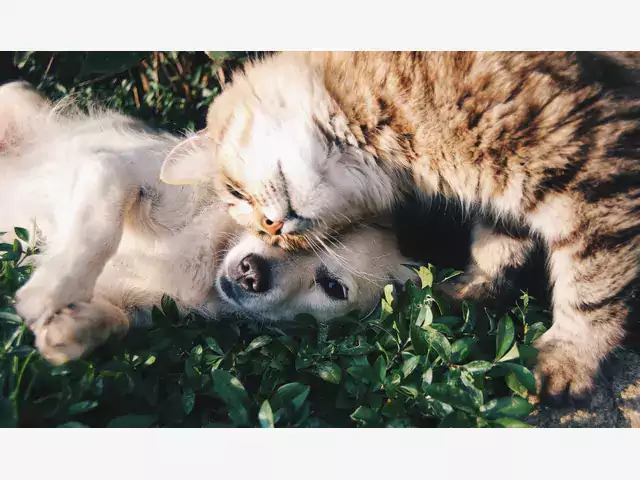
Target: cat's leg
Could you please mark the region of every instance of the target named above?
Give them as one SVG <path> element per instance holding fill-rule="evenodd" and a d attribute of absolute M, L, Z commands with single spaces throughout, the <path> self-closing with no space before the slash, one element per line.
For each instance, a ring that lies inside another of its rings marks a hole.
<path fill-rule="evenodd" d="M 129 329 L 129 321 L 127 315 L 123 310 L 100 298 L 95 298 L 90 302 L 82 302 L 64 308 L 54 315 L 42 322 L 38 322 L 34 329 L 36 340 L 35 344 L 42 356 L 54 364 L 61 364 L 83 357 L 115 335 L 125 335 Z"/>
<path fill-rule="evenodd" d="M 508 230 L 502 227 L 490 225 L 482 220 L 478 220 L 472 229 L 471 262 L 464 274 L 442 284 L 437 287 L 452 299 L 476 301 L 494 298 L 506 281 L 505 274 L 509 269 L 517 269 L 525 263 L 534 246 L 534 243 L 528 232 L 513 228 Z"/>
<path fill-rule="evenodd" d="M 16 294 L 16 310 L 30 326 L 37 322 L 46 320 L 67 305 L 91 301 L 95 284 L 107 261 L 116 251 L 122 235 L 125 211 L 135 198 L 136 190 L 131 188 L 121 169 L 107 158 L 86 158 L 84 163 L 72 171 L 60 172 L 63 179 L 74 178 L 73 186 L 60 193 L 61 198 L 54 211 L 56 227 L 56 233 L 48 238 L 43 253 L 31 278 Z"/>
<path fill-rule="evenodd" d="M 572 403 L 583 404 L 589 399 L 601 361 L 621 343 L 625 334 L 625 324 L 631 312 L 631 303 L 639 291 L 637 276 L 639 271 L 638 240 L 626 238 L 623 229 L 612 235 L 575 233 L 573 237 L 550 245 L 550 275 L 553 286 L 553 326 L 537 341 L 538 359 L 535 371 L 542 400 L 556 406 Z"/>

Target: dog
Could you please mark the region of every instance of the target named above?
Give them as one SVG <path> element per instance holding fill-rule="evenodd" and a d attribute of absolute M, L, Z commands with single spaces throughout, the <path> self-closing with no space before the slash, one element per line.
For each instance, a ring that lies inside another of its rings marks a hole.
<path fill-rule="evenodd" d="M 260 321 L 287 321 L 304 312 L 324 322 L 356 310 L 366 314 L 377 307 L 384 285 L 415 280 L 415 273 L 404 265 L 412 261 L 401 254 L 393 231 L 385 225 L 356 225 L 323 251 L 290 253 L 268 245 L 245 231 L 233 221 L 215 194 L 206 186 L 175 187 L 159 181 L 161 166 L 167 154 L 183 148 L 185 138 L 149 129 L 144 123 L 116 112 L 95 108 L 88 112 L 79 111 L 68 99 L 53 105 L 25 82 L 11 82 L 0 87 L 0 204 L 12 207 L 0 209 L 1 242 L 21 241 L 24 248 L 37 248 L 37 253 L 29 258 L 34 268 L 31 278 L 17 291 L 15 309 L 35 334 L 37 350 L 54 365 L 86 356 L 113 335 L 125 335 L 131 327 L 148 325 L 149 316 L 133 314 L 159 304 L 164 294 L 170 295 L 182 311 L 195 311 L 212 320 L 237 315 Z M 29 233 L 29 242 L 19 238 L 13 227 L 25 227 Z"/>

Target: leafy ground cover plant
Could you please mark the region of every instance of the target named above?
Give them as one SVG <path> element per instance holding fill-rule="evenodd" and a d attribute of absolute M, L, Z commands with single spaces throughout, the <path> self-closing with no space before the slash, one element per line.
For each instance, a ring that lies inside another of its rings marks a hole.
<path fill-rule="evenodd" d="M 207 107 L 230 79 L 233 70 L 239 67 L 246 59 L 257 56 L 256 52 L 234 52 L 15 52 L 14 62 L 21 76 L 54 100 L 71 96 L 79 107 L 95 104 L 110 107 L 144 120 L 151 125 L 174 131 L 203 129 Z"/>
<path fill-rule="evenodd" d="M 309 316 L 300 316 L 293 326 L 243 324 L 230 320 L 210 324 L 193 314 L 181 317 L 173 300 L 167 297 L 153 310 L 154 328 L 131 333 L 125 342 L 112 342 L 87 359 L 52 368 L 33 348 L 31 335 L 12 308 L 13 294 L 27 279 L 31 269 L 24 261 L 36 251 L 32 247 L 24 250 L 18 241 L 0 244 L 0 426 L 125 427 L 173 426 L 207 427 L 523 427 L 525 418 L 535 407 L 527 400 L 536 388 L 529 366 L 536 352 L 530 344 L 544 332 L 547 316 L 524 293 L 515 307 L 498 314 L 465 303 L 458 313 L 432 290 L 434 283 L 456 273 L 431 266 L 417 268 L 422 285 L 407 284 L 397 291 L 389 284 L 377 312 L 362 321 L 354 313 L 323 326 Z M 18 237 L 28 241 L 27 231 L 17 228 Z"/>

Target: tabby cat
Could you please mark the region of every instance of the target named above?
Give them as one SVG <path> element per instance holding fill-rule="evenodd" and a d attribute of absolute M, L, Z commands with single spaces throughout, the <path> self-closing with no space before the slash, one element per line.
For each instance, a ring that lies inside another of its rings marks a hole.
<path fill-rule="evenodd" d="M 550 282 L 553 286 L 553 326 L 537 343 L 539 351 L 536 373 L 542 398 L 554 404 L 588 400 L 600 362 L 622 342 L 637 297 L 640 256 L 640 91 L 637 74 L 638 54 L 615 55 L 576 52 L 285 52 L 248 64 L 210 108 L 206 133 L 197 137 L 210 156 L 169 155 L 163 167 L 162 180 L 174 184 L 211 180 L 227 203 L 233 216 L 268 241 L 286 249 L 329 248 L 333 235 L 366 217 L 390 210 L 406 193 L 417 190 L 426 197 L 442 196 L 478 213 L 471 252 L 472 262 L 466 274 L 444 288 L 456 298 L 478 299 L 495 292 L 506 270 L 524 264 L 537 237 L 547 245 Z M 518 228 L 497 228 L 506 223 Z"/>

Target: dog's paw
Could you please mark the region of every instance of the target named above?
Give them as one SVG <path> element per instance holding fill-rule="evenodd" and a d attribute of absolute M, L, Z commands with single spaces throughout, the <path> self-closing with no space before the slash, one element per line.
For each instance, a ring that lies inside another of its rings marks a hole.
<path fill-rule="evenodd" d="M 124 335 L 130 326 L 125 313 L 113 306 L 103 303 L 90 302 L 92 303 L 80 303 L 63 309 L 43 322 L 39 322 L 33 329 L 36 339 L 36 346 L 42 356 L 52 363 L 57 365 L 81 358 L 85 356 L 113 335 Z"/>
<path fill-rule="evenodd" d="M 38 322 L 44 322 L 65 307 L 69 305 L 89 301 L 93 293 L 94 283 L 87 281 L 83 281 L 83 276 L 57 276 L 55 271 L 50 268 L 41 268 L 36 270 L 30 280 L 16 293 L 16 311 L 30 327 Z"/>
<path fill-rule="evenodd" d="M 596 376 L 598 369 L 598 362 L 588 355 L 581 354 L 578 348 L 573 344 L 567 341 L 547 339 L 543 336 L 535 345 L 538 350 L 537 363 L 534 369 L 538 392 L 538 396 L 542 404 L 558 408 L 571 406 L 578 408 L 588 407 L 594 390 Z"/>

